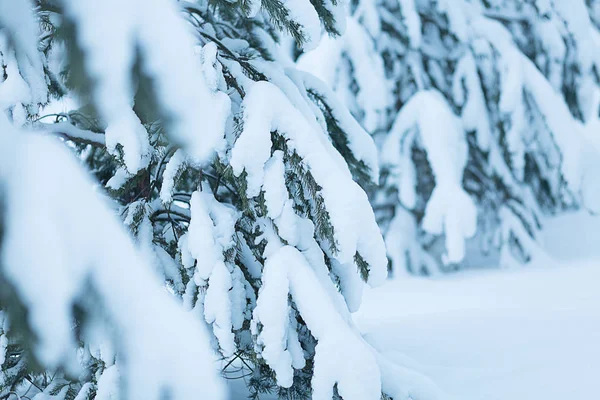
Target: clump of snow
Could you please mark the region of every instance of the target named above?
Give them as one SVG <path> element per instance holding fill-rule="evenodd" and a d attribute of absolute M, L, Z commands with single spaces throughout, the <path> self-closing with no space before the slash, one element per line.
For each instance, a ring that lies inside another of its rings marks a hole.
<path fill-rule="evenodd" d="M 363 161 L 369 169 L 370 177 L 373 182 L 377 183 L 379 179 L 379 169 L 377 148 L 371 136 L 369 135 L 349 112 L 347 108 L 342 104 L 328 86 L 315 77 L 308 73 L 303 73 L 301 76 L 302 81 L 307 89 L 315 92 L 324 99 L 340 127 L 347 136 L 348 142 L 348 146 L 357 160 Z M 380 107 L 378 106 L 373 108 L 375 114 L 383 111 L 385 104 Z M 378 92 L 378 96 L 385 97 L 388 91 Z"/>
<path fill-rule="evenodd" d="M 362 26 L 355 19 L 348 17 L 346 34 L 336 39 L 325 35 L 317 48 L 300 56 L 297 63 L 299 69 L 313 74 L 323 81 L 337 93 L 348 108 L 352 110 L 358 107 L 363 114 L 361 119 L 366 131 L 373 131 L 381 127 L 385 111 L 391 101 L 390 87 L 386 78 L 382 58 L 376 50 L 373 40 Z M 349 92 L 347 86 L 348 82 L 340 77 L 340 64 L 346 59 L 351 63 L 353 71 L 353 77 L 358 87 L 358 93 Z M 354 102 L 358 102 L 356 106 L 352 106 Z"/>
<path fill-rule="evenodd" d="M 278 386 L 289 387 L 293 384 L 292 354 L 287 348 L 291 347 L 288 343 L 289 333 L 290 305 L 288 304 L 289 282 L 286 265 L 290 260 L 279 260 L 275 258 L 269 258 L 265 263 L 262 279 L 263 284 L 259 293 L 253 314 L 252 325 L 252 333 L 257 336 L 256 345 L 263 347 L 258 349 L 261 356 L 273 370 L 276 374 Z"/>
<path fill-rule="evenodd" d="M 335 256 L 342 264 L 353 263 L 355 254 L 359 252 L 370 266 L 369 283 L 375 285 L 382 282 L 387 274 L 387 261 L 385 255 L 384 244 L 365 193 L 352 179 L 346 166 L 337 162 L 331 155 L 337 153 L 330 142 L 323 140 L 321 132 L 315 132 L 314 128 L 277 87 L 267 82 L 256 82 L 248 91 L 242 105 L 244 122 L 243 129 L 232 150 L 230 163 L 236 175 L 247 172 L 248 196 L 252 197 L 258 195 L 265 180 L 265 165 L 271 156 L 271 132 L 276 131 L 287 139 L 287 145 L 299 155 L 310 171 L 319 186 L 333 227 L 338 252 Z M 352 220 L 346 217 L 353 214 Z"/>
<path fill-rule="evenodd" d="M 283 5 L 288 11 L 290 19 L 299 25 L 300 32 L 304 40 L 303 47 L 305 50 L 309 50 L 315 47 L 319 42 L 321 34 L 321 24 L 317 12 L 312 4 L 304 0 L 284 0 Z"/>
<path fill-rule="evenodd" d="M 14 54 L 14 50 L 8 48 L 0 42 L 0 49 L 3 55 L 3 62 L 6 66 L 5 70 L 6 78 L 0 86 L 0 106 L 3 110 L 8 111 L 15 125 L 23 125 L 26 121 L 26 112 L 24 106 L 31 103 L 32 99 L 30 90 L 28 85 L 24 80 L 20 73 Z"/>
<path fill-rule="evenodd" d="M 473 20 L 471 24 L 475 33 L 487 39 L 500 53 L 504 67 L 502 98 L 500 104 L 500 109 L 505 112 L 514 112 L 518 119 L 513 120 L 514 131 L 513 135 L 519 136 L 518 130 L 527 129 L 523 120 L 522 101 L 523 91 L 527 91 L 533 98 L 545 118 L 545 122 L 552 133 L 554 139 L 561 152 L 563 160 L 561 164 L 562 175 L 574 192 L 579 192 L 581 180 L 581 169 L 582 129 L 581 124 L 573 118 L 565 102 L 531 61 L 524 56 L 516 47 L 508 31 L 499 23 L 482 17 Z M 517 151 L 513 143 L 513 152 Z"/>
<path fill-rule="evenodd" d="M 132 176 L 127 170 L 127 169 L 122 167 L 117 169 L 114 175 L 110 178 L 106 184 L 106 187 L 113 190 L 117 190 L 124 186 L 125 184 Z"/>
<path fill-rule="evenodd" d="M 246 302 L 244 279 L 237 267 L 229 264 L 224 258 L 223 253 L 234 246 L 235 228 L 237 213 L 234 209 L 218 202 L 208 190 L 193 192 L 190 202 L 191 218 L 187 233 L 180 240 L 180 250 L 184 266 L 191 267 L 195 264 L 193 279 L 195 285 L 201 289 L 197 303 L 189 306 L 194 307 L 202 306 L 205 321 L 210 325 L 218 341 L 219 348 L 224 357 L 231 357 L 236 349 L 233 330 L 241 328 Z"/>
<path fill-rule="evenodd" d="M 132 398 L 157 399 L 165 390 L 177 399 L 193 398 L 200 392 L 213 399 L 223 399 L 223 388 L 215 373 L 205 331 L 191 316 L 186 314 L 161 286 L 158 278 L 144 262 L 128 236 L 105 203 L 101 200 L 76 160 L 55 140 L 24 132 L 15 132 L 5 117 L 1 117 L 1 174 L 4 214 L 3 273 L 29 311 L 27 320 L 38 339 L 34 354 L 48 368 L 63 366 L 74 372 L 76 344 L 72 329 L 73 304 L 92 290 L 100 301 L 87 310 L 92 315 L 106 315 L 118 336 L 108 336 L 125 362 L 120 366 L 127 381 L 127 397 Z M 28 223 L 34 217 L 36 224 Z"/>
<path fill-rule="evenodd" d="M 22 79 L 26 82 L 27 88 L 19 88 L 28 93 L 25 98 L 23 92 L 14 92 L 14 88 L 3 88 L 7 81 L 0 85 L 0 90 L 7 93 L 0 96 L 0 104 L 4 107 L 4 102 L 11 100 L 21 101 L 21 105 L 30 105 L 34 107 L 32 111 L 37 110 L 37 106 L 48 101 L 48 90 L 43 68 L 43 62 L 41 54 L 38 50 L 38 41 L 39 31 L 32 13 L 33 6 L 29 0 L 18 1 L 2 0 L 0 4 L 0 25 L 6 31 L 1 35 L 3 44 L 0 46 L 2 54 L 5 59 L 3 64 L 7 66 L 6 74 L 12 82 Z M 5 33 L 13 43 L 15 48 L 9 50 L 6 41 Z M 18 68 L 15 67 L 18 62 Z"/>
<path fill-rule="evenodd" d="M 488 112 L 482 87 L 478 74 L 477 66 L 474 58 L 472 52 L 467 52 L 460 60 L 456 68 L 452 89 L 455 102 L 462 106 L 461 115 L 463 126 L 466 131 L 476 131 L 478 146 L 483 150 L 488 150 L 492 139 Z"/>
<path fill-rule="evenodd" d="M 422 37 L 421 32 L 421 21 L 416 8 L 415 0 L 400 0 L 401 10 L 402 15 L 404 24 L 406 25 L 411 47 L 415 48 L 419 48 L 421 44 Z"/>
<path fill-rule="evenodd" d="M 314 373 L 311 385 L 313 390 L 312 399 L 330 399 L 333 394 L 333 386 L 337 384 L 338 391 L 344 399 L 376 400 L 380 398 L 381 384 L 379 367 L 372 351 L 355 330 L 335 307 L 317 275 L 303 254 L 294 247 L 279 245 L 278 249 L 272 248 L 267 260 L 263 277 L 263 286 L 260 290 L 253 321 L 256 330 L 261 323 L 258 343 L 264 346 L 261 354 L 277 375 L 278 383 L 286 387 L 292 384 L 292 365 L 296 368 L 303 366 L 294 337 L 295 333 L 290 336 L 288 332 L 295 328 L 289 324 L 289 314 L 288 293 L 318 343 L 315 349 Z"/>
<path fill-rule="evenodd" d="M 160 192 L 160 196 L 161 200 L 164 204 L 168 204 L 172 201 L 172 197 L 175 184 L 175 180 L 178 173 L 184 165 L 185 161 L 185 153 L 181 150 L 177 150 L 169 160 L 166 165 L 162 176 L 163 176 L 162 184 Z"/>
<path fill-rule="evenodd" d="M 96 398 L 102 400 L 108 400 L 113 399 L 118 397 L 119 393 L 119 379 L 120 377 L 118 367 L 117 365 L 112 365 L 106 368 L 98 381 L 97 385 Z"/>
<path fill-rule="evenodd" d="M 110 151 L 115 151 L 117 144 L 122 145 L 128 172 L 133 173 L 147 166 L 149 147 L 147 133 L 132 109 L 133 89 L 130 79 L 136 48 L 142 52 L 143 71 L 153 79 L 159 102 L 171 121 L 173 137 L 185 145 L 189 156 L 196 162 L 205 162 L 224 145 L 224 133 L 225 123 L 230 111 L 230 101 L 227 94 L 209 89 L 200 61 L 194 54 L 194 38 L 183 23 L 176 4 L 166 0 L 158 0 L 149 8 L 144 0 L 111 0 L 99 2 L 88 0 L 62 0 L 66 12 L 77 24 L 79 43 L 86 55 L 85 62 L 88 73 L 96 80 L 95 99 L 101 115 L 107 122 L 106 140 Z M 168 30 L 157 30 L 155 26 L 169 26 Z M 173 74 L 172 65 L 177 65 L 177 72 Z M 105 20 L 112 20 L 111 24 L 106 24 Z"/>
<path fill-rule="evenodd" d="M 427 252 L 423 249 L 418 241 L 418 233 L 415 218 L 408 210 L 400 207 L 396 211 L 394 218 L 390 222 L 385 237 L 388 255 L 394 267 L 393 274 L 394 277 L 403 276 L 410 273 L 417 275 L 424 271 L 428 275 L 436 273 L 439 269 L 436 260 Z"/>
<path fill-rule="evenodd" d="M 412 170 L 404 171 L 399 170 L 410 160 L 410 142 L 406 143 L 405 140 L 414 141 L 418 137 L 420 144 L 427 153 L 427 159 L 434 174 L 436 185 L 426 207 L 422 228 L 433 234 L 445 234 L 446 238 L 447 262 L 460 262 L 465 254 L 464 240 L 476 233 L 477 212 L 474 203 L 462 187 L 463 170 L 467 161 L 467 146 L 464 129 L 460 121 L 454 114 L 441 94 L 435 91 L 421 91 L 412 97 L 405 105 L 397 116 L 383 147 L 382 162 L 391 166 L 398 179 L 398 187 L 403 189 L 408 186 L 406 179 L 414 189 L 416 183 L 411 178 Z M 410 195 L 408 207 L 414 206 L 414 195 Z M 417 129 L 418 136 L 410 135 L 412 129 Z M 401 197 L 407 191 L 400 190 Z"/>

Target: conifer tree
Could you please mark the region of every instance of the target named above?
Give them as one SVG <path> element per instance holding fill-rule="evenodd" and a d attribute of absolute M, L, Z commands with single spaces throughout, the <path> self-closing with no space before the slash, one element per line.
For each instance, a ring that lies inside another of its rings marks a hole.
<path fill-rule="evenodd" d="M 380 145 L 382 175 L 379 188 L 372 191 L 372 200 L 383 232 L 394 271 L 429 274 L 453 266 L 468 266 L 471 257 L 478 263 L 493 263 L 503 266 L 518 264 L 545 257 L 539 238 L 542 216 L 582 206 L 594 210 L 598 207 L 598 184 L 593 181 L 598 169 L 598 52 L 600 44 L 597 23 L 598 4 L 594 1 L 458 0 L 382 0 L 374 2 L 356 0 L 348 24 L 358 33 L 339 41 L 329 38 L 318 48 L 301 56 L 298 62 L 300 68 L 314 73 L 331 85 Z M 389 88 L 391 92 L 381 89 L 379 97 L 374 96 L 373 88 Z M 374 125 L 369 115 L 384 115 Z M 356 47 L 365 49 L 357 56 Z"/>
<path fill-rule="evenodd" d="M 361 338 L 349 315 L 359 307 L 364 282 L 376 286 L 387 277 L 385 246 L 365 192 L 361 187 L 377 182 L 379 170 L 373 141 L 324 83 L 280 57 L 276 42 L 283 31 L 305 49 L 315 48 L 323 30 L 334 36 L 345 31 L 344 3 L 332 0 L 271 0 L 194 2 L 162 0 L 37 0 L 33 18 L 26 2 L 1 1 L 3 80 L 0 86 L 3 132 L 2 176 L 2 300 L 0 396 L 7 396 L 27 380 L 41 391 L 39 399 L 132 398 L 223 398 L 222 386 L 212 376 L 204 332 L 208 330 L 213 350 L 229 365 L 235 361 L 251 371 L 248 383 L 253 399 L 271 391 L 284 398 L 379 400 L 383 393 L 394 398 L 435 399 L 439 392 L 427 380 L 387 362 Z M 39 109 L 54 98 L 72 99 L 79 106 L 70 112 L 49 116 Z M 111 205 L 130 233 L 126 236 L 108 212 Z M 160 291 L 152 276 L 161 275 L 168 291 Z M 95 189 L 79 168 L 85 166 L 94 177 Z M 79 160 L 79 167 L 64 150 L 69 147 Z M 30 213 L 37 226 L 25 223 Z M 181 301 L 177 307 L 168 297 Z"/>

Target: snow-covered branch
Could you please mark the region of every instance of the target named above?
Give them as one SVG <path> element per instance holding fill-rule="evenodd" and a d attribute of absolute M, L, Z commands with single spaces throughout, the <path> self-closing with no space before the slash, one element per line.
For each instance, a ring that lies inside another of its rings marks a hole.
<path fill-rule="evenodd" d="M 94 146 L 100 146 L 104 147 L 106 145 L 104 133 L 93 132 L 93 131 L 81 129 L 68 122 L 59 122 L 57 123 L 35 123 L 33 126 L 34 129 L 64 138 L 64 139 L 83 144 L 90 144 Z"/>

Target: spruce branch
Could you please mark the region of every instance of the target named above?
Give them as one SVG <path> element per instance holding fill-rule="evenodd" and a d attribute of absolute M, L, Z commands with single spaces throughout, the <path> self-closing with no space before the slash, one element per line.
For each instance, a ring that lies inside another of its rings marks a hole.
<path fill-rule="evenodd" d="M 87 144 L 98 147 L 106 147 L 104 134 L 99 133 L 88 130 L 81 129 L 68 122 L 48 123 L 43 123 L 39 122 L 34 124 L 33 123 L 33 128 L 38 131 L 47 133 L 61 137 L 66 140 L 72 141 L 76 143 Z"/>

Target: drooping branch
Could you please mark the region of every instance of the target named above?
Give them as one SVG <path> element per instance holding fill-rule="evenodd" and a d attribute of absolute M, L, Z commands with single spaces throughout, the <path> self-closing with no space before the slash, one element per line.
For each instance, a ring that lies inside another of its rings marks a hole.
<path fill-rule="evenodd" d="M 77 143 L 89 144 L 94 146 L 103 147 L 105 146 L 105 138 L 104 134 L 95 132 L 88 130 L 84 130 L 77 127 L 68 122 L 59 122 L 57 123 L 34 123 L 33 128 L 39 131 L 49 133 Z"/>

